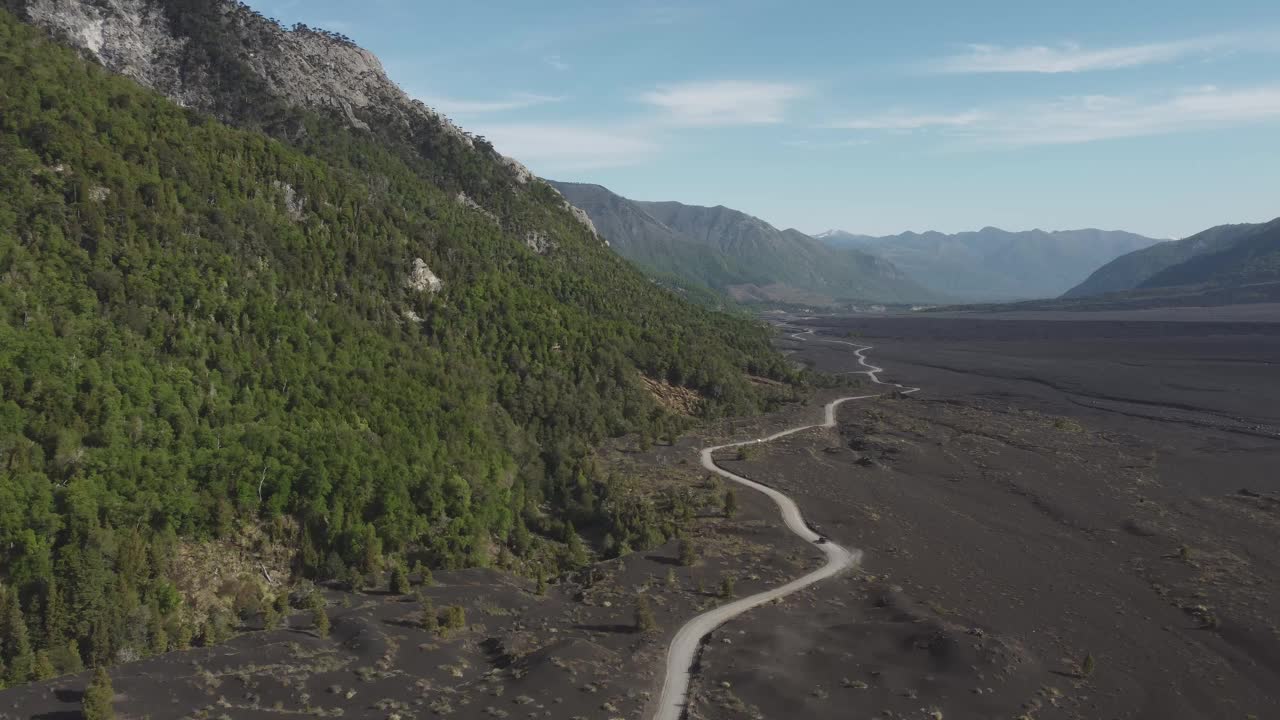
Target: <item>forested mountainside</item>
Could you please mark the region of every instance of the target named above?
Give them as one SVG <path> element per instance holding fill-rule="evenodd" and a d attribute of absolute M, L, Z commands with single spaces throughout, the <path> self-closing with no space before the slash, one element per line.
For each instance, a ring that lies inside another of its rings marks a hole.
<path fill-rule="evenodd" d="M 859 248 L 893 263 L 916 281 L 958 300 L 983 301 L 1056 297 L 1077 284 L 1097 268 L 1121 255 L 1157 244 L 1158 240 L 1127 232 L 1090 229 L 1059 231 L 1038 230 L 1014 232 L 988 227 L 977 231 L 946 234 L 938 232 L 906 233 L 881 237 L 857 235 L 841 231 L 830 231 L 817 237 L 836 246 Z"/>
<path fill-rule="evenodd" d="M 223 638 L 234 616 L 268 602 L 256 584 L 223 575 L 213 597 L 196 603 L 187 591 L 214 581 L 183 576 L 201 545 L 220 547 L 224 567 L 243 549 L 255 577 L 270 548 L 287 550 L 286 567 L 305 577 L 355 579 L 409 561 L 444 567 L 483 565 L 552 571 L 587 559 L 579 534 L 647 548 L 673 531 L 665 516 L 679 498 L 623 496 L 591 459 L 592 443 L 633 430 L 651 438 L 683 423 L 653 402 L 639 373 L 696 390 L 703 415 L 752 411 L 791 391 L 750 380 L 748 374 L 795 382 L 795 372 L 769 348 L 767 330 L 748 321 L 697 309 L 653 284 L 613 254 L 554 190 L 420 106 L 329 105 L 280 94 L 236 48 L 266 36 L 284 57 L 299 43 L 363 56 L 343 39 L 306 30 L 286 32 L 238 5 L 211 0 L 6 3 L 54 27 L 78 23 L 81 14 L 133 11 L 134 35 L 110 36 L 111 21 L 89 25 L 99 36 L 78 35 L 94 56 L 187 102 L 186 108 L 96 65 L 0 9 L 0 660 L 7 683 Z M 154 61 L 168 52 L 180 61 L 165 70 Z"/>
<path fill-rule="evenodd" d="M 742 300 L 818 303 L 852 300 L 887 302 L 925 302 L 935 297 L 934 293 L 905 276 L 895 265 L 859 250 L 829 247 L 798 231 L 778 229 L 746 213 L 723 207 L 702 207 L 673 202 L 648 202 L 628 200 L 598 185 L 551 182 L 571 202 L 586 211 L 597 228 L 620 254 L 656 274 L 669 274 L 728 293 Z"/>
<path fill-rule="evenodd" d="M 1162 243 L 1121 256 L 1099 268 L 1081 283 L 1066 292 L 1064 298 L 1080 298 L 1138 289 L 1149 280 L 1163 271 L 1192 260 L 1198 256 L 1215 254 L 1230 249 L 1241 239 L 1257 231 L 1262 226 L 1250 224 L 1216 226 L 1178 241 Z"/>

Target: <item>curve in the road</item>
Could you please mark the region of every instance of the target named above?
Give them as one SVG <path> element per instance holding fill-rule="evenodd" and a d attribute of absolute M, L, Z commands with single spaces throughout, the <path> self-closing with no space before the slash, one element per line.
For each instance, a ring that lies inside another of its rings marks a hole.
<path fill-rule="evenodd" d="M 825 405 L 823 423 L 794 427 L 765 437 L 704 448 L 701 452 L 701 462 L 706 469 L 766 495 L 778 506 L 784 523 L 792 532 L 806 541 L 815 544 L 826 556 L 826 562 L 822 567 L 779 587 L 749 596 L 698 615 L 681 627 L 669 645 L 663 688 L 654 720 L 681 720 L 685 712 L 692 668 L 703 639 L 725 622 L 754 608 L 786 596 L 859 564 L 862 558 L 862 550 L 847 549 L 822 537 L 806 524 L 798 507 L 792 499 L 777 490 L 724 469 L 715 464 L 712 454 L 719 450 L 768 442 L 814 428 L 835 427 L 835 411 L 842 403 L 878 397 L 879 393 L 839 398 Z M 882 381 L 878 376 L 884 369 L 868 362 L 864 354 L 873 347 L 815 336 L 814 340 L 850 346 L 864 369 L 853 373 L 867 375 L 872 383 L 896 388 L 904 394 L 914 393 L 920 389 Z M 810 330 L 789 336 L 801 341 L 815 332 Z"/>

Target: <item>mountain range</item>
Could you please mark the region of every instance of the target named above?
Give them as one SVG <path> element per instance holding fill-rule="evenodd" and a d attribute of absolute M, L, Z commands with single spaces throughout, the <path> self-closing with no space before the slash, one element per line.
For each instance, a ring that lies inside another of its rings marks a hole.
<path fill-rule="evenodd" d="M 915 281 L 958 302 L 981 302 L 1056 297 L 1078 283 L 1101 265 L 1121 255 L 1157 244 L 1158 240 L 1127 232 L 1090 229 L 1059 231 L 1036 230 L 1012 232 L 986 226 L 978 231 L 947 234 L 932 231 L 923 233 L 907 232 L 896 235 L 876 237 L 831 230 L 814 237 L 834 246 L 860 249 L 892 263 Z"/>
<path fill-rule="evenodd" d="M 1000 304 L 970 305 L 966 309 L 974 311 L 1070 311 L 1125 310 L 1179 307 L 1203 307 L 1280 302 L 1280 222 L 1279 218 L 1266 223 L 1222 225 L 1214 227 L 1180 240 L 1161 243 L 1117 258 L 1101 267 L 1081 283 L 1057 298 Z"/>
<path fill-rule="evenodd" d="M 890 262 L 859 249 L 831 246 L 793 229 L 780 230 L 754 216 L 722 206 L 704 207 L 672 202 L 649 202 L 626 199 L 599 185 L 549 181 L 574 205 L 583 209 L 616 252 L 658 276 L 671 276 L 728 293 L 737 300 L 779 303 L 828 304 L 843 302 L 926 302 L 937 299 L 937 294 L 910 278 Z"/>

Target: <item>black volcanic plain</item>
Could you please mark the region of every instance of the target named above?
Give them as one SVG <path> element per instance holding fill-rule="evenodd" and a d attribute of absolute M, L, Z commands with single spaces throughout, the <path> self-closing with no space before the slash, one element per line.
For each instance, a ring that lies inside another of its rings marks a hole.
<path fill-rule="evenodd" d="M 869 359 L 887 369 L 884 379 L 925 388 L 917 395 L 844 406 L 837 431 L 794 435 L 748 461 L 725 460 L 728 468 L 791 493 L 813 524 L 836 541 L 866 550 L 864 573 L 822 585 L 721 628 L 703 654 L 693 717 L 1104 718 L 1257 718 L 1280 717 L 1280 448 L 1280 322 L 1237 322 L 1222 308 L 1212 321 L 1139 321 L 1150 314 L 1054 315 L 1055 320 L 976 317 L 863 317 L 801 321 L 823 336 L 874 345 Z M 858 369 L 847 348 L 829 343 L 793 343 L 796 359 L 834 373 Z"/>

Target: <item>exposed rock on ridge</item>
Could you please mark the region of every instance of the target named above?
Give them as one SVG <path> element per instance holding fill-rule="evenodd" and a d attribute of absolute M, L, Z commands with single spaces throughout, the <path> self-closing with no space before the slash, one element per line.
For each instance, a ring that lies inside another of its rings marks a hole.
<path fill-rule="evenodd" d="M 246 116 L 260 111 L 247 85 L 260 85 L 267 95 L 285 105 L 326 113 L 360 130 L 388 129 L 412 143 L 422 137 L 425 128 L 436 128 L 470 148 L 493 149 L 423 103 L 410 97 L 389 78 L 377 57 L 341 35 L 299 25 L 289 30 L 235 0 L 214 0 L 185 4 L 155 0 L 8 0 L 33 22 L 46 28 L 109 68 L 161 93 L 180 104 L 210 114 L 232 124 L 246 124 Z M 182 26 L 191 13 L 210 13 L 225 32 L 215 38 Z M 541 182 L 517 160 L 497 155 L 509 173 L 508 182 L 517 187 Z M 599 237 L 586 214 L 565 202 L 565 209 L 595 237 Z"/>
<path fill-rule="evenodd" d="M 432 272 L 422 258 L 415 258 L 413 262 L 413 268 L 406 281 L 406 286 L 415 291 L 435 293 L 442 289 L 443 284 L 439 277 Z"/>
<path fill-rule="evenodd" d="M 240 57 L 275 96 L 302 107 L 340 111 L 352 126 L 368 129 L 366 113 L 390 113 L 402 116 L 415 112 L 431 117 L 469 145 L 475 141 L 438 113 L 412 99 L 388 78 L 379 60 L 372 53 L 334 35 L 302 26 L 286 29 L 236 2 L 213 3 L 235 29 L 244 47 Z M 31 20 L 52 30 L 87 51 L 108 68 L 132 78 L 189 107 L 221 116 L 219 103 L 208 84 L 197 82 L 187 51 L 191 40 L 173 32 L 165 8 L 153 0 L 29 0 L 26 10 Z"/>

